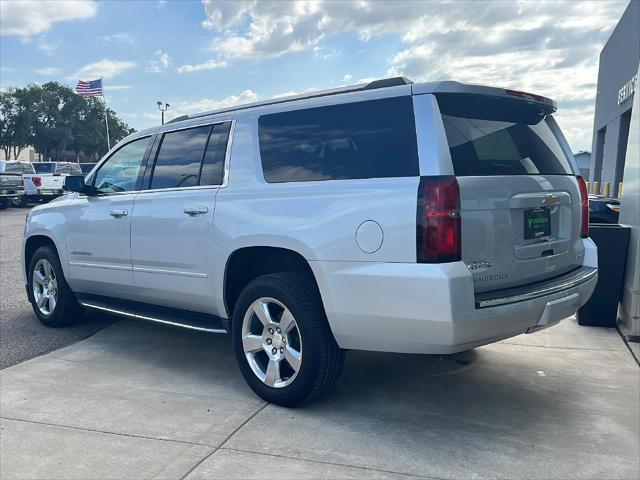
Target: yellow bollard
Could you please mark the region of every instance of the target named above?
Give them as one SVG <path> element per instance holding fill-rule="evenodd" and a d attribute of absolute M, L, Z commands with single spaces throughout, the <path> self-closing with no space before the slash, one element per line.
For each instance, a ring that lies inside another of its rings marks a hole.
<path fill-rule="evenodd" d="M 604 183 L 603 197 L 609 197 L 610 193 L 610 182 L 608 181 Z"/>
<path fill-rule="evenodd" d="M 600 182 L 598 181 L 594 181 L 593 184 L 593 192 L 591 193 L 598 195 L 600 191 Z"/>
<path fill-rule="evenodd" d="M 622 196 L 623 184 L 622 180 L 618 185 L 617 197 L 620 199 Z"/>

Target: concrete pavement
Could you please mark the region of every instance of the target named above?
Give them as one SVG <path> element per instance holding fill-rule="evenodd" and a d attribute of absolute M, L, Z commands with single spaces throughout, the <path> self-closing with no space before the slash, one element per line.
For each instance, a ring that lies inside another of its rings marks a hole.
<path fill-rule="evenodd" d="M 21 249 L 24 223 L 28 208 L 12 208 L 0 211 L 0 369 L 70 344 L 81 339 L 85 338 L 113 322 L 113 319 L 105 316 L 89 316 L 87 321 L 81 324 L 61 329 L 52 329 L 44 327 L 34 314 L 26 296 L 21 269 Z"/>
<path fill-rule="evenodd" d="M 123 320 L 76 344 L 0 371 L 0 478 L 28 478 L 412 478 L 639 478 L 640 472 L 639 368 L 615 330 L 580 327 L 570 318 L 558 326 L 533 335 L 519 337 L 459 355 L 442 357 L 348 352 L 346 368 L 334 392 L 308 407 L 292 410 L 265 404 L 248 390 L 235 364 L 229 339 Z"/>

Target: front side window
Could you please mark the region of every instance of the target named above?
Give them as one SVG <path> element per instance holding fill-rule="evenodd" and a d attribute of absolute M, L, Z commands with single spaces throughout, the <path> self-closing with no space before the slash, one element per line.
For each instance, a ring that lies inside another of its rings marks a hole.
<path fill-rule="evenodd" d="M 131 142 L 127 144 L 119 149 L 101 165 L 94 178 L 94 185 L 97 193 L 111 193 L 132 191 L 136 190 L 137 182 L 146 151 L 150 141 L 151 137 L 145 137 Z"/>
<path fill-rule="evenodd" d="M 189 129 L 171 132 L 164 134 L 157 156 L 151 179 L 150 189 L 175 188 L 197 186 L 199 182 L 201 164 L 211 126 L 204 126 Z"/>
<path fill-rule="evenodd" d="M 272 183 L 285 182 L 419 176 L 419 170 L 413 105 L 411 96 L 399 97 L 336 105 L 264 115 L 259 118 L 259 137 L 261 158 L 265 181 Z"/>

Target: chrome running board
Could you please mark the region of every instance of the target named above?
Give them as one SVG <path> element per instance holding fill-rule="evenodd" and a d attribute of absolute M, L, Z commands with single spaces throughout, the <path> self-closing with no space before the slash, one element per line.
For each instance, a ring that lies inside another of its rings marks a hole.
<path fill-rule="evenodd" d="M 146 304 L 90 295 L 77 294 L 79 303 L 86 308 L 118 316 L 157 323 L 170 326 L 208 333 L 225 334 L 229 333 L 228 320 L 212 315 Z"/>

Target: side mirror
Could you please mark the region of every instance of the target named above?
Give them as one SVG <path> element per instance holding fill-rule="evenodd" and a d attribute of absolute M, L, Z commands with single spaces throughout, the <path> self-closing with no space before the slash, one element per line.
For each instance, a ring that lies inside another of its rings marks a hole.
<path fill-rule="evenodd" d="M 67 191 L 83 193 L 84 194 L 89 195 L 93 194 L 91 193 L 92 188 L 85 184 L 85 177 L 82 175 L 69 175 L 65 176 L 63 189 Z"/>

